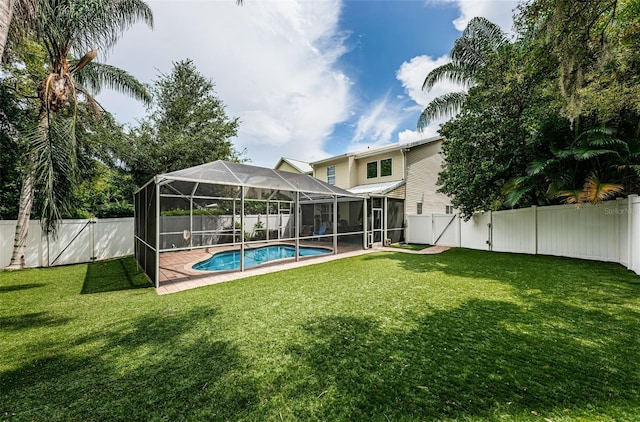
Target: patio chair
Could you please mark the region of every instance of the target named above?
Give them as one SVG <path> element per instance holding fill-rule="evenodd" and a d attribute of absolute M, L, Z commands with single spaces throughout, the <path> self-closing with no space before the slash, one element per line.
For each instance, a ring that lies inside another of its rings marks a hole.
<path fill-rule="evenodd" d="M 312 236 L 313 236 L 312 240 L 316 240 L 320 241 L 320 236 L 324 235 L 327 229 L 327 227 L 324 223 L 323 225 L 321 225 L 318 231 L 313 231 Z"/>

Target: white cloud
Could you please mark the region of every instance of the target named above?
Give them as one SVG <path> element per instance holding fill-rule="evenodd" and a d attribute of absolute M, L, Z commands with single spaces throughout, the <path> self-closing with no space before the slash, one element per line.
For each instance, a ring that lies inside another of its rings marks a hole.
<path fill-rule="evenodd" d="M 363 144 L 370 146 L 375 146 L 384 144 L 390 142 L 393 133 L 406 118 L 406 114 L 402 111 L 402 104 L 390 101 L 388 95 L 375 102 L 362 114 L 358 120 L 352 143 L 351 148 L 361 149 Z"/>
<path fill-rule="evenodd" d="M 426 55 L 422 55 L 405 62 L 401 65 L 396 74 L 397 79 L 401 82 L 404 89 L 412 102 L 406 109 L 420 112 L 435 98 L 447 93 L 459 91 L 465 89 L 459 85 L 446 81 L 439 82 L 428 92 L 422 91 L 422 86 L 425 76 L 433 69 L 450 61 L 447 55 L 435 59 Z M 456 4 L 460 11 L 460 15 L 452 22 L 457 30 L 462 31 L 473 17 L 481 16 L 486 18 L 498 25 L 507 33 L 512 33 L 513 19 L 512 20 L 513 11 L 517 5 L 518 0 L 431 0 L 427 3 L 451 3 Z M 399 143 L 405 143 L 437 135 L 441 124 L 449 119 L 444 119 L 432 122 L 421 132 L 406 130 L 398 134 Z"/>
<path fill-rule="evenodd" d="M 422 86 L 425 76 L 434 69 L 449 62 L 449 58 L 445 56 L 434 59 L 428 56 L 424 55 L 415 57 L 401 65 L 396 74 L 396 78 L 400 81 L 406 93 L 412 101 L 406 110 L 418 111 L 421 112 L 433 99 L 447 93 L 463 90 L 463 88 L 456 84 L 446 81 L 438 82 L 430 91 L 423 91 Z M 446 119 L 431 122 L 422 132 L 409 130 L 399 133 L 399 141 L 403 143 L 434 136 L 436 136 L 440 126 Z"/>
<path fill-rule="evenodd" d="M 453 21 L 455 28 L 460 31 L 464 30 L 469 21 L 474 17 L 480 16 L 488 19 L 502 28 L 507 33 L 512 34 L 513 18 L 513 13 L 518 3 L 518 0 L 429 0 L 428 3 L 451 3 L 456 4 L 460 11 L 460 15 Z"/>
<path fill-rule="evenodd" d="M 339 0 L 316 2 L 300 0 L 269 2 L 246 1 L 241 8 L 232 1 L 150 1 L 155 21 L 154 32 L 139 26 L 125 34 L 107 62 L 127 70 L 144 82 L 151 82 L 160 72 L 170 74 L 173 62 L 188 58 L 193 59 L 198 71 L 215 82 L 217 94 L 227 104 L 227 115 L 241 117 L 240 130 L 233 143 L 240 149 L 246 148 L 254 164 L 273 166 L 282 155 L 310 161 L 325 156 L 322 147 L 335 125 L 349 118 L 351 83 L 335 63 L 345 53 L 344 36 L 337 27 L 341 8 Z M 144 115 L 144 109 L 138 104 L 120 95 L 106 92 L 98 98 L 118 118 L 132 123 Z M 185 42 L 185 32 L 189 41 Z"/>

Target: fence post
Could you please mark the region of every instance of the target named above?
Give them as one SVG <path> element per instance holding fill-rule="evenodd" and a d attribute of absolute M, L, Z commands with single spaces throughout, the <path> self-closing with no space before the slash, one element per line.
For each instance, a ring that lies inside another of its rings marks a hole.
<path fill-rule="evenodd" d="M 435 222 L 434 215 L 435 214 L 431 213 L 431 230 L 432 235 L 431 244 L 434 245 L 435 245 Z"/>
<path fill-rule="evenodd" d="M 537 206 L 532 206 L 532 207 L 534 215 L 534 255 L 538 255 L 538 221 Z"/>
<path fill-rule="evenodd" d="M 629 195 L 627 199 L 627 235 L 627 252 L 628 260 L 627 269 L 633 269 L 633 252 L 632 248 L 633 242 L 633 236 L 634 232 L 633 227 L 633 220 L 632 216 L 633 210 L 633 203 L 637 195 Z"/>

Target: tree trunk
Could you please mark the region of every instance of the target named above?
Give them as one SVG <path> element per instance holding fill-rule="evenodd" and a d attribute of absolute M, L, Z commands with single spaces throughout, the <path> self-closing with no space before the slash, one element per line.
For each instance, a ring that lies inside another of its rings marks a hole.
<path fill-rule="evenodd" d="M 34 164 L 36 157 L 30 153 L 28 169 L 23 181 L 20 197 L 18 217 L 15 234 L 13 251 L 9 267 L 6 269 L 20 269 L 25 267 L 25 254 L 27 243 L 29 224 L 34 197 L 35 168 Z"/>
<path fill-rule="evenodd" d="M 20 193 L 18 217 L 15 234 L 13 251 L 10 263 L 7 269 L 20 269 L 25 267 L 27 242 L 29 225 L 35 194 L 36 169 L 39 156 L 39 151 L 33 149 L 28 155 L 23 182 Z M 38 130 L 48 130 L 49 123 L 45 113 L 40 112 Z M 30 144 L 29 149 L 34 148 Z"/>
<path fill-rule="evenodd" d="M 6 43 L 8 38 L 9 28 L 13 15 L 15 0 L 0 0 L 0 61 L 3 56 Z"/>

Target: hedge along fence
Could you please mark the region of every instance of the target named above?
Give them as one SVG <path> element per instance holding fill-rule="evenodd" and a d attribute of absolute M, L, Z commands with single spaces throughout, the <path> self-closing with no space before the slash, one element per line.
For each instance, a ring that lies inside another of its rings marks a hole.
<path fill-rule="evenodd" d="M 506 252 L 562 256 L 592 260 L 618 262 L 640 275 L 640 198 L 636 195 L 632 195 L 627 198 L 579 207 L 572 205 L 551 206 L 492 212 L 477 213 L 468 221 L 464 221 L 456 215 L 429 214 L 407 216 L 407 227 L 406 238 L 408 243 L 434 244 Z"/>

